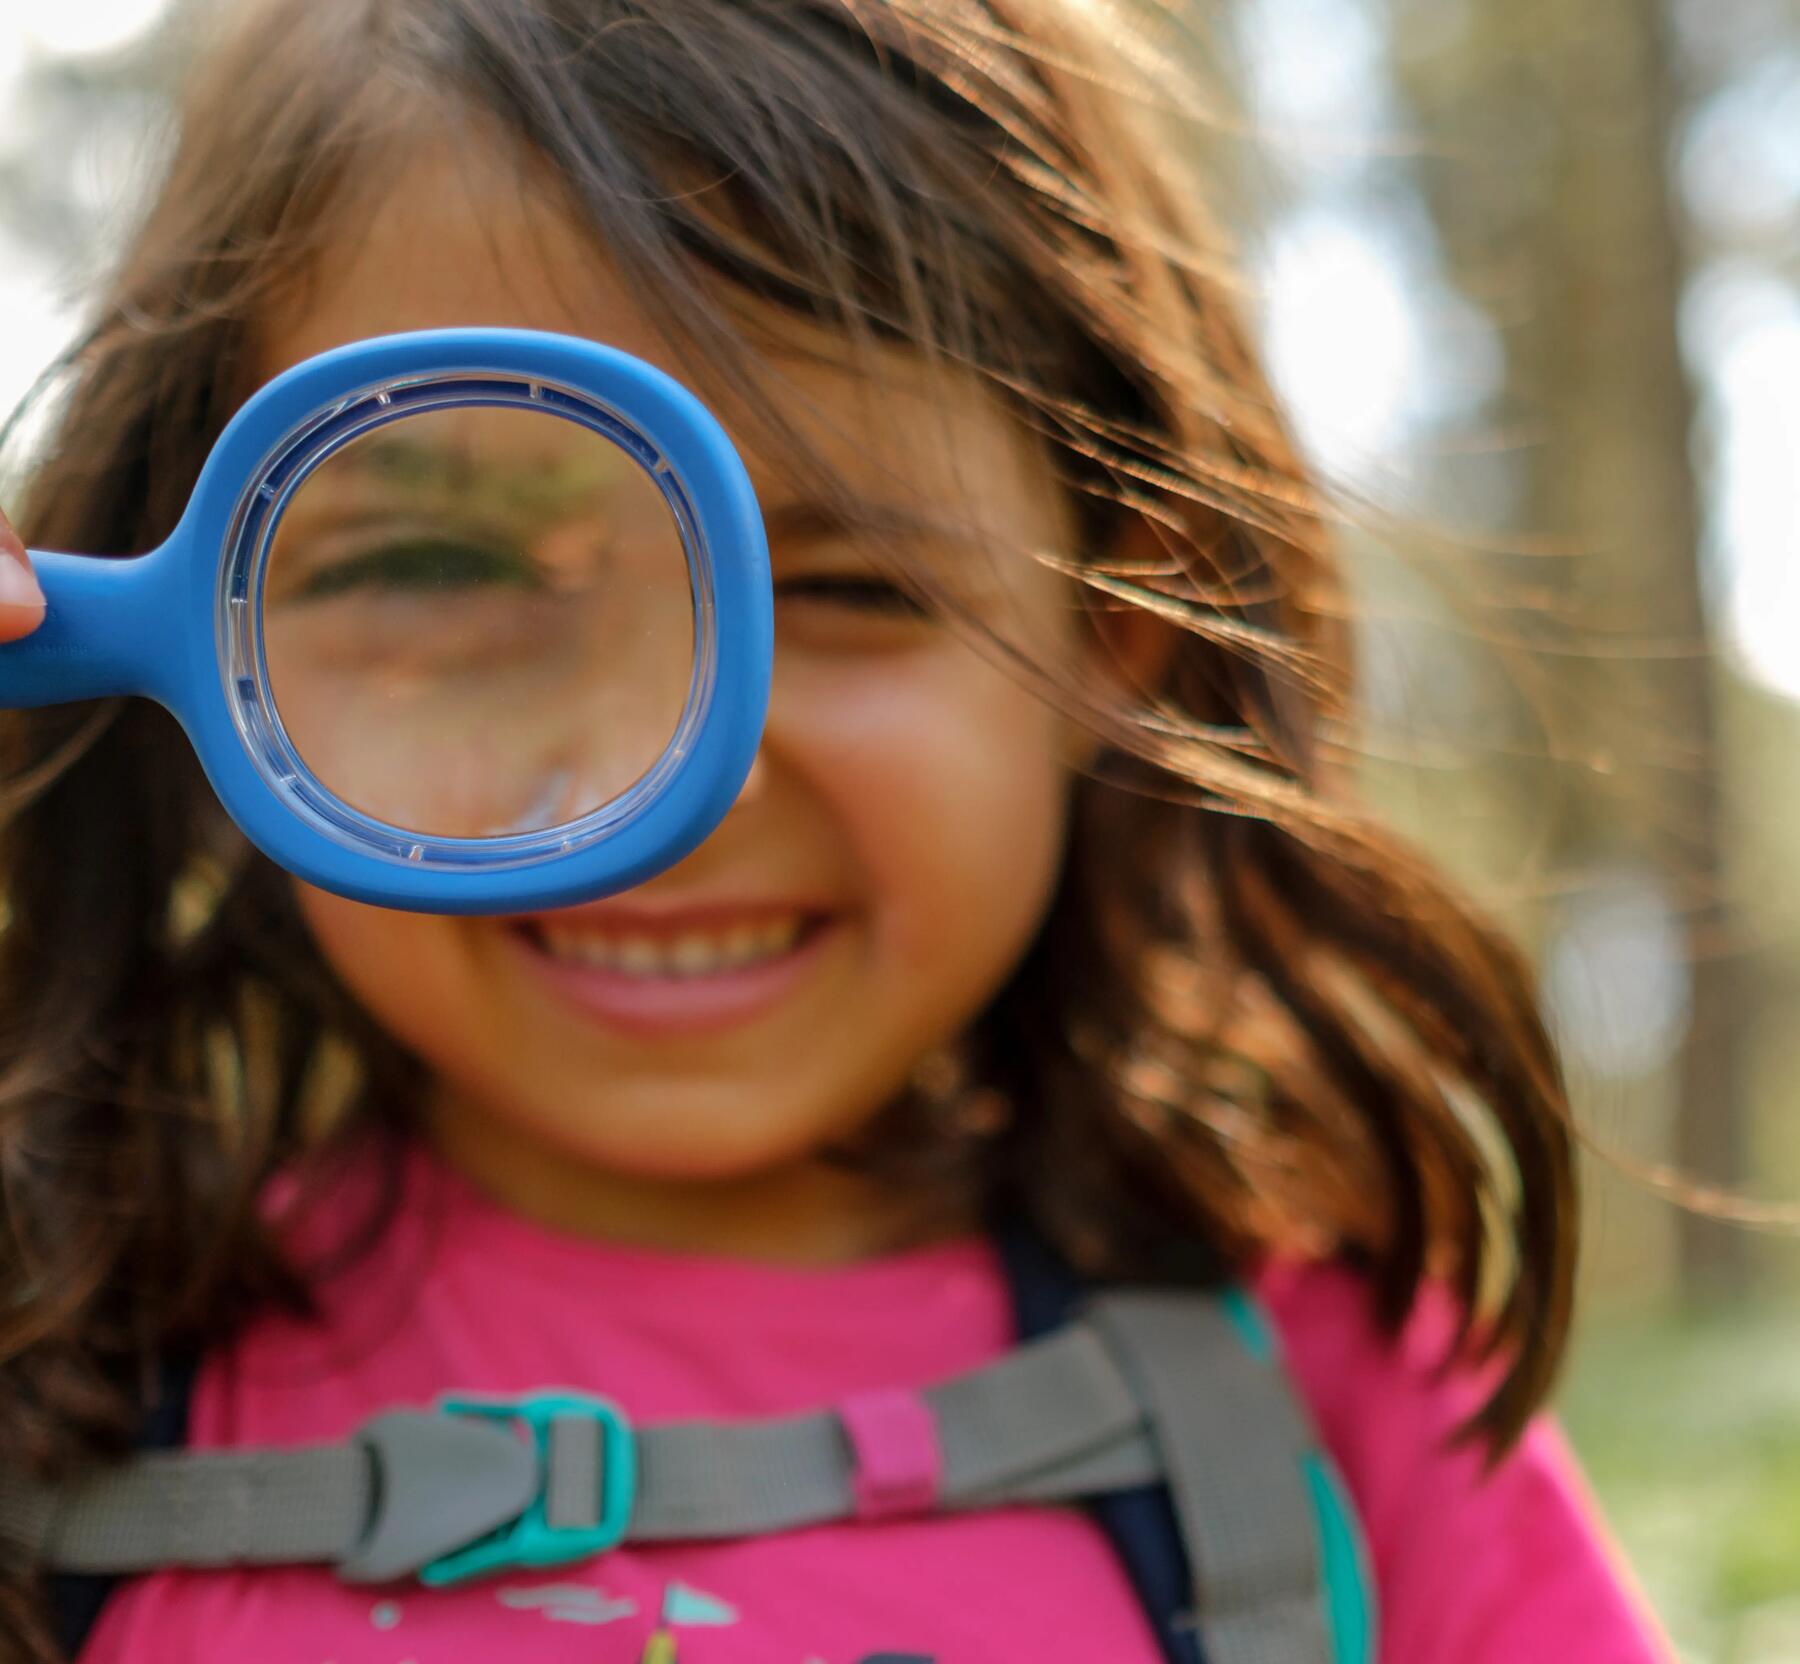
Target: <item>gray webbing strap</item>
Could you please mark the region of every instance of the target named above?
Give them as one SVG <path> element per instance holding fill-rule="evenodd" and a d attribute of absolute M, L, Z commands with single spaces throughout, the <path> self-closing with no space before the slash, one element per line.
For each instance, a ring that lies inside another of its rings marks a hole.
<path fill-rule="evenodd" d="M 558 1530 L 587 1529 L 599 1524 L 601 1514 L 599 1478 L 604 1451 L 600 1425 L 590 1417 L 563 1414 L 550 1422 L 544 1484 L 546 1524 Z"/>
<path fill-rule="evenodd" d="M 394 1410 L 372 1417 L 351 1441 L 281 1449 L 148 1454 L 95 1473 L 62 1490 L 8 1482 L 0 1485 L 0 1533 L 23 1545 L 45 1566 L 74 1572 L 134 1572 L 169 1566 L 216 1567 L 237 1564 L 335 1563 L 350 1581 L 378 1581 L 415 1568 L 515 1518 L 534 1497 L 540 1479 L 532 1452 L 503 1427 L 488 1422 L 422 1411 Z"/>
<path fill-rule="evenodd" d="M 544 1463 L 502 1423 L 434 1412 L 398 1410 L 373 1418 L 348 1442 L 278 1451 L 189 1452 L 141 1456 L 63 1489 L 0 1483 L 0 1529 L 56 1570 L 136 1571 L 158 1566 L 331 1562 L 352 1581 L 374 1581 L 407 1573 L 515 1518 L 542 1489 L 548 1521 L 562 1528 L 593 1523 L 605 1446 L 597 1424 L 575 1415 L 552 1419 Z M 937 1507 L 971 1508 L 1018 1500 L 1064 1500 L 1154 1478 L 1156 1457 L 1130 1384 L 1095 1331 L 1077 1323 L 919 1394 L 930 1412 L 943 1462 Z M 638 1484 L 625 1540 L 733 1538 L 853 1516 L 856 1455 L 841 1419 L 830 1411 L 750 1422 L 683 1422 L 637 1429 Z"/>
<path fill-rule="evenodd" d="M 1079 1323 L 1018 1349 L 993 1364 L 927 1389 L 919 1395 L 932 1413 L 944 1465 L 938 1507 L 980 1507 L 1035 1496 L 1066 1499 L 1086 1493 L 1097 1460 L 1143 1484 L 1155 1474 L 1153 1450 L 1142 1433 L 1142 1413 L 1128 1383 L 1099 1337 Z M 628 1540 L 742 1537 L 852 1516 L 854 1458 L 837 1416 L 823 1412 L 750 1424 L 693 1422 L 639 1430 L 641 1482 Z"/>
<path fill-rule="evenodd" d="M 1319 1560 L 1316 1518 L 1304 1465 L 1315 1443 L 1277 1366 L 1256 1357 L 1237 1335 L 1222 1304 L 1175 1292 L 1137 1291 L 1102 1296 L 1089 1307 L 1089 1320 L 1114 1346 L 1148 1414 L 1184 1541 L 1196 1596 L 1195 1620 L 1207 1664 L 1329 1664 L 1333 1656 Z"/>
<path fill-rule="evenodd" d="M 367 1458 L 355 1445 L 315 1445 L 280 1451 L 222 1452 L 203 1460 L 176 1454 L 148 1455 L 98 1473 L 62 1493 L 7 1484 L 0 1492 L 0 1531 L 35 1548 L 44 1563 L 75 1571 L 138 1571 L 166 1565 L 224 1566 L 252 1556 L 259 1561 L 335 1560 L 359 1533 Z M 259 1506 L 259 1499 L 279 1499 L 279 1507 Z"/>

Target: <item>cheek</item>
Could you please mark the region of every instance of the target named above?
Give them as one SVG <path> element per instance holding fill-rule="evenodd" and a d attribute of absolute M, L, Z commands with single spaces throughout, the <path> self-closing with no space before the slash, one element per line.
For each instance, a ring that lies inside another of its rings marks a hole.
<path fill-rule="evenodd" d="M 394 1036 L 430 1058 L 475 1041 L 481 1002 L 473 998 L 475 969 L 459 920 L 385 909 L 354 902 L 293 879 L 297 906 L 322 955 L 362 1005 Z"/>
<path fill-rule="evenodd" d="M 1057 714 L 958 643 L 895 662 L 811 680 L 793 689 L 805 707 L 803 755 L 811 789 L 826 800 L 860 867 L 884 947 L 918 965 L 955 976 L 947 958 L 1009 964 L 1034 931 L 1054 884 L 1063 842 L 1068 788 Z"/>

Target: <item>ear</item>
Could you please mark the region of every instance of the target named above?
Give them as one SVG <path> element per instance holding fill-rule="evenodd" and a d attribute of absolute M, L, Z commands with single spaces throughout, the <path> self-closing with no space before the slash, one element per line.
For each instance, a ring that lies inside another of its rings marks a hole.
<path fill-rule="evenodd" d="M 1162 687 L 1182 635 L 1180 628 L 1128 599 L 1083 584 L 1081 602 L 1085 612 L 1078 650 L 1082 680 L 1098 697 L 1129 707 L 1141 707 L 1150 701 Z M 1152 568 L 1168 559 L 1165 536 L 1144 514 L 1129 511 L 1115 530 L 1101 560 L 1122 568 Z M 1074 723 L 1070 737 L 1078 763 L 1087 764 L 1098 749 L 1102 740 L 1084 725 Z"/>

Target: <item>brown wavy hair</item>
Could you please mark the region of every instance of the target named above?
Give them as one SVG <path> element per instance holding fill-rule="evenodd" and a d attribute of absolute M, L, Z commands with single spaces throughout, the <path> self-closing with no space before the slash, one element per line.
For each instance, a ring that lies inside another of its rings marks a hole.
<path fill-rule="evenodd" d="M 1568 1330 L 1576 1235 L 1568 1103 L 1523 959 L 1497 928 L 1352 800 L 1335 758 L 1351 700 L 1349 641 L 1328 524 L 1249 345 L 1229 240 L 1208 213 L 1206 120 L 1220 106 L 1172 4 L 1119 11 L 1055 0 L 248 0 L 195 58 L 164 180 L 65 365 L 53 431 L 20 521 L 31 544 L 110 555 L 151 548 L 173 527 L 211 441 L 249 389 L 254 327 L 330 236 L 334 211 L 405 125 L 497 134 L 601 236 L 609 257 L 742 419 L 784 431 L 720 281 L 833 329 L 851 352 L 890 342 L 985 381 L 1041 438 L 1078 506 L 1087 555 L 1076 574 L 1096 608 L 1147 607 L 1177 636 L 1165 675 L 1135 703 L 1060 684 L 1018 642 L 978 641 L 1083 717 L 1105 744 L 1077 781 L 1065 872 L 1041 934 L 971 1036 L 973 1066 L 1017 1111 L 974 1138 L 903 1102 L 864 1161 L 961 1160 L 992 1205 L 1023 1216 L 1088 1273 L 1225 1278 L 1273 1250 L 1342 1257 L 1366 1272 L 1381 1321 L 1397 1329 L 1428 1275 L 1445 1278 L 1465 1309 L 1462 1355 L 1494 1366 L 1494 1390 L 1471 1430 L 1502 1451 L 1546 1393 Z M 226 823 L 172 718 L 146 701 L 112 701 L 4 717 L 0 948 L 0 1462 L 56 1473 L 130 1445 L 160 1358 L 212 1344 L 262 1303 L 303 1298 L 308 1273 L 277 1250 L 257 1202 L 276 1166 L 308 1172 L 402 1139 L 426 1081 L 422 1065 L 360 1010 L 315 949 L 281 874 Z M 0 1571 L 0 1619 L 25 1657 L 50 1657 L 26 1568 Z M 1109 561 L 1127 516 L 1150 522 L 1160 559 Z"/>

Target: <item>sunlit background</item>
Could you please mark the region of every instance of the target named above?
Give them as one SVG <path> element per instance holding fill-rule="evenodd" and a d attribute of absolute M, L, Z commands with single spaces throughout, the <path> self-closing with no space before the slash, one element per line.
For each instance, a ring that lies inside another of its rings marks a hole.
<path fill-rule="evenodd" d="M 1668 1168 L 1761 1204 L 1800 1206 L 1800 69 L 1800 0 L 1193 0 L 1196 42 L 1242 86 L 1246 120 L 1216 135 L 1218 168 L 1243 208 L 1267 353 L 1307 451 L 1359 506 L 1342 538 L 1359 602 L 1366 719 L 1352 740 L 1366 791 L 1508 917 L 1533 951 L 1590 1136 L 1588 1288 L 1562 1407 L 1620 1539 L 1686 1660 L 1736 1664 L 1800 1660 L 1800 1245 L 1793 1233 L 1728 1231 L 1680 1213 L 1638 1169 Z M 183 25 L 164 0 L 0 0 L 0 409 L 13 407 L 73 331 L 82 293 L 155 172 L 165 89 L 183 51 Z"/>

